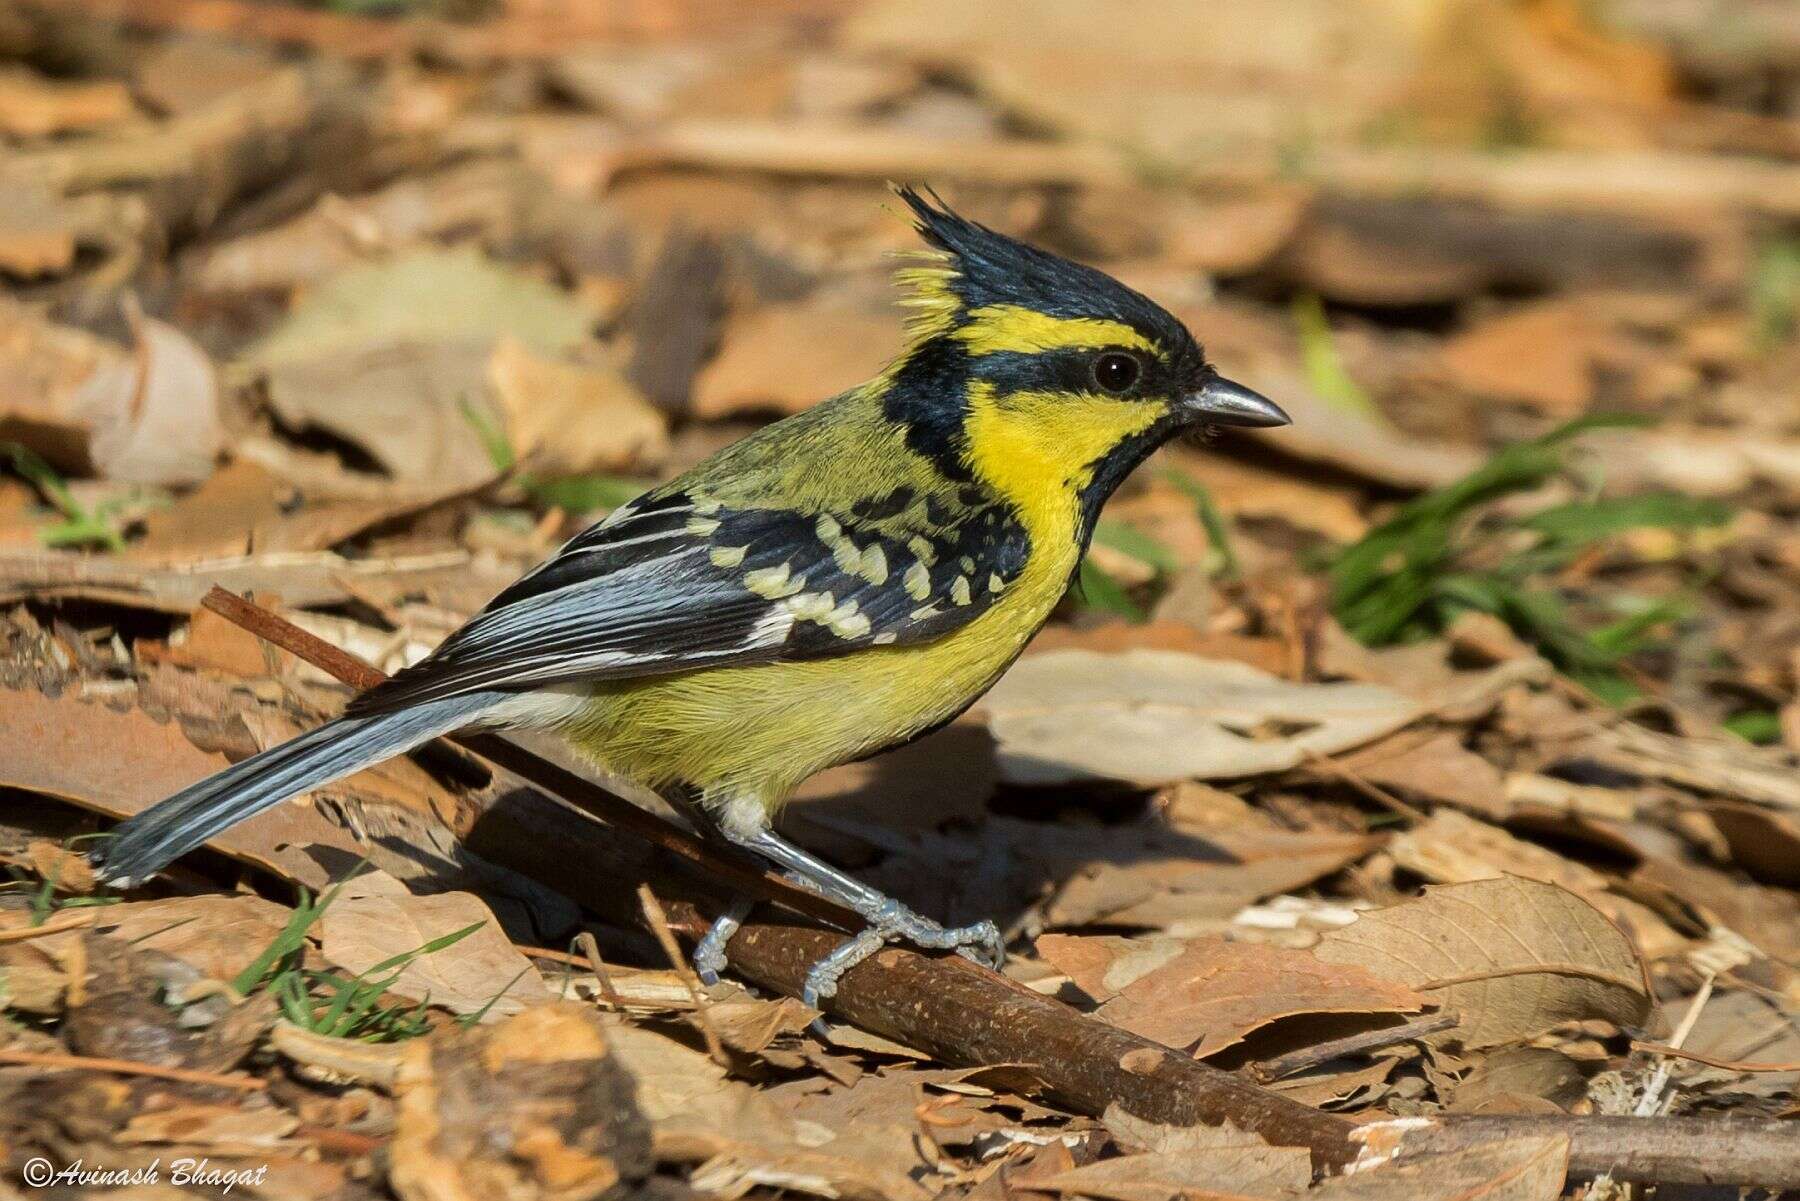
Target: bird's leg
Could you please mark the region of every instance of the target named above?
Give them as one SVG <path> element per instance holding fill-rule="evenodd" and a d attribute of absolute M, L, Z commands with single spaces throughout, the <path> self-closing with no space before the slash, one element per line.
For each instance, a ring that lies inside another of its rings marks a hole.
<path fill-rule="evenodd" d="M 904 941 L 923 948 L 953 950 L 977 963 L 996 968 L 1004 962 L 1005 944 L 992 920 L 947 929 L 796 846 L 766 827 L 743 831 L 723 822 L 720 829 L 730 841 L 769 860 L 793 878 L 859 914 L 870 926 L 813 966 L 803 984 L 802 999 L 809 1007 L 834 994 L 840 976 L 890 941 Z"/>

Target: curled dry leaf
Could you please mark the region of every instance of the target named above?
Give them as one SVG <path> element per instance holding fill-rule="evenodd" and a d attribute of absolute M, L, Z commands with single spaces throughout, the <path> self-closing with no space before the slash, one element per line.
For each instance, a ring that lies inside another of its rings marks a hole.
<path fill-rule="evenodd" d="M 194 484 L 210 475 L 224 438 L 219 409 L 219 384 L 211 360 L 188 336 L 167 323 L 140 315 L 134 307 L 128 310 L 136 343 L 133 358 L 104 365 L 83 386 L 76 406 L 92 427 L 89 454 L 98 472 L 107 478 L 134 483 L 167 485 Z"/>
<path fill-rule="evenodd" d="M 1651 995 L 1641 962 L 1626 937 L 1599 911 L 1575 894 L 1554 885 L 1510 877 L 1426 889 L 1424 897 L 1363 914 L 1353 925 L 1324 933 L 1315 953 L 1325 962 L 1356 965 L 1425 993 L 1463 1017 L 1460 1025 L 1438 1039 L 1456 1038 L 1469 1047 L 1486 1047 L 1528 1038 L 1565 1022 L 1600 1019 L 1625 1027 L 1640 1024 L 1650 1011 Z"/>
<path fill-rule="evenodd" d="M 502 413 L 511 446 L 519 461 L 532 469 L 554 475 L 619 470 L 657 464 L 668 450 L 667 419 L 618 371 L 606 366 L 584 365 L 538 356 L 513 335 L 502 335 L 488 363 L 488 380 Z"/>
<path fill-rule="evenodd" d="M 1097 1015 L 1112 1024 L 1203 1058 L 1242 1040 L 1249 1033 L 1277 1019 L 1302 1013 L 1416 1013 L 1430 1002 L 1426 996 L 1357 965 L 1323 962 L 1309 952 L 1260 943 L 1238 943 L 1210 937 L 1187 940 L 1164 938 L 1079 937 L 1051 934 L 1038 939 L 1037 951 L 1101 1004 Z"/>
<path fill-rule="evenodd" d="M 1163 651 L 1137 650 L 1111 655 L 1071 649 L 1027 656 L 1008 672 L 982 702 L 998 742 L 1002 777 L 1013 784 L 1056 784 L 1107 777 L 1151 786 L 1186 778 L 1225 779 L 1287 770 L 1315 755 L 1332 754 L 1403 727 L 1421 710 L 1418 703 L 1384 687 L 1361 684 L 1296 684 L 1238 662 Z"/>
<path fill-rule="evenodd" d="M 396 1079 L 396 1127 L 391 1149 L 389 1182 L 403 1201 L 483 1201 L 500 1196 L 515 1201 L 594 1201 L 625 1196 L 651 1169 L 650 1137 L 630 1073 L 611 1052 L 602 1022 L 591 1008 L 577 1003 L 553 1003 L 514 1016 L 499 1024 L 471 1030 L 450 1026 L 406 1045 Z"/>
<path fill-rule="evenodd" d="M 479 923 L 477 930 L 438 950 L 417 956 L 402 967 L 390 990 L 400 996 L 428 1000 L 463 1015 L 485 1011 L 489 1018 L 505 1017 L 549 998 L 551 993 L 528 960 L 509 942 L 487 905 L 471 893 L 455 892 L 416 897 L 392 877 L 375 870 L 348 882 L 320 921 L 320 937 L 326 955 L 352 973 L 367 972 L 378 964 Z"/>

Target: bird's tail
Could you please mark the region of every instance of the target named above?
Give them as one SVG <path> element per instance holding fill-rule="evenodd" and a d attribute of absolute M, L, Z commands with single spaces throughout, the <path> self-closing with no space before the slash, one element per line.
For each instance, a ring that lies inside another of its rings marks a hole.
<path fill-rule="evenodd" d="M 484 712 L 506 698 L 508 694 L 484 692 L 450 697 L 390 712 L 339 718 L 243 760 L 171 796 L 120 824 L 95 852 L 100 880 L 122 885 L 140 881 L 227 828 L 304 791 L 319 787 L 409 750 L 437 736 L 479 722 Z"/>

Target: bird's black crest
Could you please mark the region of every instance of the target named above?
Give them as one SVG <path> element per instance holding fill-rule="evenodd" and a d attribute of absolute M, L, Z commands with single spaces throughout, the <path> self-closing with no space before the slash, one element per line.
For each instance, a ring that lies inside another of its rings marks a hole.
<path fill-rule="evenodd" d="M 934 252 L 923 262 L 900 272 L 901 284 L 912 292 L 907 303 L 920 310 L 915 324 L 920 334 L 938 334 L 959 324 L 959 314 L 990 305 L 1014 305 L 1062 318 L 1099 317 L 1127 323 L 1167 351 L 1178 362 L 1190 359 L 1197 370 L 1204 358 L 1183 324 L 1155 302 L 1100 271 L 1018 241 L 956 213 L 932 191 L 901 184 L 893 190 L 912 212 L 914 227 Z"/>

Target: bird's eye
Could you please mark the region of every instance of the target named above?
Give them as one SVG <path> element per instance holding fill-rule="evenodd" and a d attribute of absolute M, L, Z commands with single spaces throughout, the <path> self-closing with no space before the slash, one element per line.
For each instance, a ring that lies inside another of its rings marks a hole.
<path fill-rule="evenodd" d="M 1127 391 L 1138 381 L 1142 370 L 1137 359 L 1131 355 L 1117 352 L 1110 352 L 1101 355 L 1093 362 L 1092 372 L 1095 382 L 1105 391 L 1117 394 Z"/>

